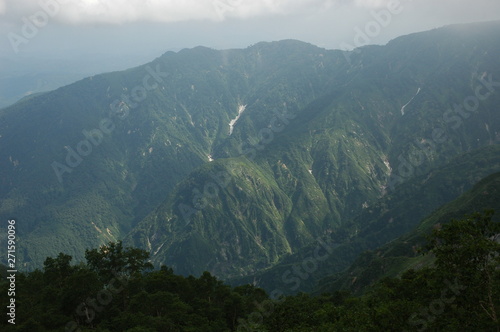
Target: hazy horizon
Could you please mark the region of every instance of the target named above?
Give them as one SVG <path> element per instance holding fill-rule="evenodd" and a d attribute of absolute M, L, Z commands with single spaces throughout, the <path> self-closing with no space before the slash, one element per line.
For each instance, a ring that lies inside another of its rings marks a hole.
<path fill-rule="evenodd" d="M 110 71 L 123 70 L 149 62 L 167 52 L 200 46 L 220 49 L 245 48 L 258 42 L 295 39 L 328 49 L 349 49 L 370 44 L 382 45 L 397 37 L 453 24 L 500 20 L 500 2 L 493 0 L 480 0 L 474 3 L 464 0 L 444 0 L 437 2 L 426 0 L 283 0 L 279 1 L 263 0 L 212 0 L 208 1 L 190 0 L 181 2 L 168 0 L 150 0 L 142 2 L 138 0 L 0 0 L 0 65 L 0 87 L 4 90 L 0 96 L 0 107 L 4 107 L 24 95 L 35 92 L 46 91 L 84 77 Z M 13 81 L 18 79 L 20 83 L 15 83 L 16 92 L 9 92 Z M 57 79 L 46 75 L 61 72 Z M 12 97 L 5 101 L 5 93 Z"/>
<path fill-rule="evenodd" d="M 438 2 L 411 0 L 327 0 L 273 1 L 223 0 L 203 1 L 191 0 L 182 2 L 153 0 L 142 2 L 135 0 L 25 0 L 0 0 L 0 34 L 5 37 L 1 39 L 0 46 L 4 57 L 54 56 L 76 56 L 87 54 L 98 54 L 147 56 L 160 55 L 167 51 L 194 47 L 200 45 L 217 49 L 243 48 L 261 41 L 273 41 L 287 39 L 296 39 L 329 49 L 346 49 L 345 45 L 384 44 L 398 36 L 459 23 L 500 20 L 500 2 L 492 0 L 481 0 L 474 3 L 464 0 L 443 0 Z M 369 38 L 356 43 L 355 39 L 361 29 Z"/>

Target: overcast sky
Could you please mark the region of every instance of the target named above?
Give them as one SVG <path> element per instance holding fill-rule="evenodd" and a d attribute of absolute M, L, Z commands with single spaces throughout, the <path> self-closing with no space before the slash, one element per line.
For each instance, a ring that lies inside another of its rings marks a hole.
<path fill-rule="evenodd" d="M 491 20 L 500 20 L 500 0 L 301 0 L 0 0 L 0 49 L 4 57 L 84 57 L 89 54 L 103 54 L 113 57 L 137 57 L 141 59 L 151 59 L 167 51 L 202 45 L 218 49 L 243 48 L 260 41 L 269 41 L 294 38 L 330 49 L 343 49 L 364 44 L 383 44 L 398 36 L 451 24 Z M 366 37 L 359 37 L 359 31 L 365 31 Z"/>

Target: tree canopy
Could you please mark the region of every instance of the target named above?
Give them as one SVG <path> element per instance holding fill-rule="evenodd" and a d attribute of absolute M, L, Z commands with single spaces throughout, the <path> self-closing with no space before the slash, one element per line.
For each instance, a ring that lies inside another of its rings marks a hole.
<path fill-rule="evenodd" d="M 230 287 L 207 271 L 198 277 L 176 275 L 172 269 L 165 266 L 153 271 L 148 252 L 135 248 L 124 248 L 122 242 L 112 243 L 85 252 L 86 263 L 71 265 L 72 257 L 62 253 L 54 258 L 46 258 L 43 270 L 17 274 L 16 282 L 16 304 L 17 324 L 9 327 L 14 331 L 110 331 L 142 332 L 165 331 L 267 331 L 271 332 L 356 331 L 500 331 L 500 224 L 492 221 L 492 211 L 481 214 L 477 213 L 436 227 L 428 238 L 428 245 L 422 254 L 431 257 L 433 263 L 418 270 L 412 269 L 402 272 L 399 278 L 385 278 L 379 281 L 363 296 L 355 297 L 345 292 L 337 292 L 315 296 L 303 293 L 272 300 L 263 290 L 251 285 Z M 0 283 L 2 303 L 6 303 L 8 285 L 4 280 Z M 8 323 L 2 320 L 2 331 Z"/>

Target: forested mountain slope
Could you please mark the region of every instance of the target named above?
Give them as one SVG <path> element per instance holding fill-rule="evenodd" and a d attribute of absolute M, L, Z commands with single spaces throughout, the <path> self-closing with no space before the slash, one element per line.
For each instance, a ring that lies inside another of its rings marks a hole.
<path fill-rule="evenodd" d="M 0 112 L 0 219 L 16 218 L 22 243 L 18 257 L 27 269 L 40 266 L 46 256 L 54 256 L 62 250 L 80 260 L 83 249 L 121 238 L 150 252 L 154 265 L 167 264 L 180 274 L 199 274 L 206 269 L 222 277 L 249 275 L 274 265 L 284 257 L 314 243 L 320 235 L 342 244 L 377 222 L 365 213 L 388 197 L 404 196 L 404 184 L 449 164 L 456 157 L 499 142 L 500 118 L 498 111 L 500 79 L 500 25 L 496 23 L 454 26 L 398 38 L 385 46 L 364 47 L 351 53 L 327 50 L 294 40 L 256 44 L 245 49 L 218 51 L 202 47 L 165 54 L 146 65 L 119 72 L 93 76 L 54 91 L 24 100 Z M 480 177 L 499 170 L 494 157 L 485 152 Z M 384 238 L 383 242 L 412 227 L 412 221 L 401 219 L 401 229 Z M 440 191 L 432 193 L 444 203 L 460 194 L 460 190 L 442 196 Z"/>

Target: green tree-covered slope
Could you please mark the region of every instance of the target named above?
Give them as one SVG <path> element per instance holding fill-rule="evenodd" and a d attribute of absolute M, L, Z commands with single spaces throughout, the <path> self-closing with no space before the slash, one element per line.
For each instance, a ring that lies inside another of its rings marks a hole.
<path fill-rule="evenodd" d="M 361 255 L 358 266 L 362 269 L 366 267 L 366 256 L 372 257 L 374 253 L 362 254 L 368 250 L 375 250 L 386 243 L 393 241 L 416 228 L 423 219 L 442 206 L 470 189 L 481 179 L 498 170 L 500 165 L 500 146 L 494 145 L 466 153 L 453 159 L 446 165 L 421 176 L 417 176 L 401 185 L 398 190 L 389 193 L 372 205 L 364 209 L 362 213 L 344 227 L 345 231 L 318 237 L 313 244 L 303 247 L 295 253 L 284 256 L 273 268 L 242 278 L 234 278 L 231 282 L 235 284 L 255 282 L 261 287 L 269 291 L 277 289 L 286 294 L 292 294 L 300 291 L 311 292 L 316 291 L 323 278 L 330 280 L 345 270 Z M 331 248 L 325 258 L 316 259 L 324 255 L 323 242 Z M 306 262 L 313 259 L 317 265 L 307 266 Z M 311 269 L 308 274 L 304 269 Z M 318 248 L 322 249 L 318 255 Z"/>
<path fill-rule="evenodd" d="M 333 331 L 499 331 L 500 272 L 498 268 L 500 261 L 500 223 L 491 220 L 492 211 L 483 214 L 475 213 L 447 223 L 433 230 L 426 247 L 426 255 L 435 257 L 435 265 L 415 271 L 411 269 L 403 273 L 400 278 L 384 278 L 378 281 L 373 290 L 362 296 L 354 297 L 344 292 L 314 296 L 303 293 L 293 296 L 271 297 L 262 290 L 251 285 L 230 287 L 207 272 L 196 278 L 177 275 L 167 266 L 153 271 L 146 251 L 111 242 L 98 248 L 85 251 L 86 263 L 71 264 L 72 256 L 63 253 L 45 260 L 42 268 L 29 273 L 9 274 L 9 279 L 0 281 L 0 299 L 8 305 L 7 318 L 0 322 L 4 331 L 98 331 L 102 332 L 177 331 L 274 331 L 288 332 Z"/>
<path fill-rule="evenodd" d="M 500 211 L 500 173 L 495 173 L 481 180 L 471 189 L 453 201 L 440 207 L 423 219 L 415 229 L 401 237 L 375 250 L 363 253 L 346 271 L 321 281 L 320 290 L 348 290 L 354 292 L 361 292 L 378 280 L 384 277 L 396 277 L 409 268 L 419 269 L 433 265 L 434 257 L 427 255 L 422 255 L 421 251 L 427 242 L 427 237 L 432 231 L 454 219 L 458 219 L 467 214 L 489 210 Z M 492 221 L 500 221 L 498 213 L 492 216 Z"/>

